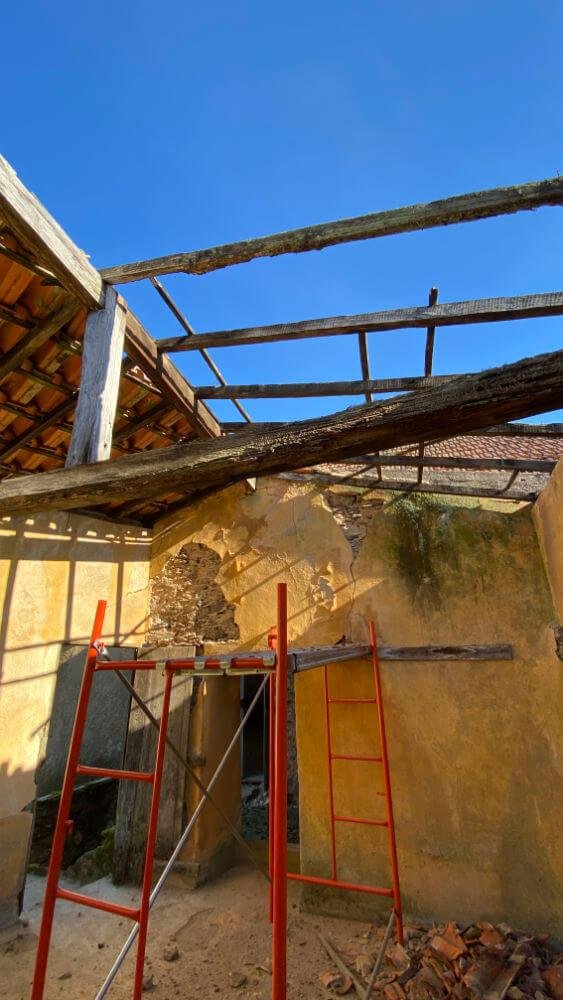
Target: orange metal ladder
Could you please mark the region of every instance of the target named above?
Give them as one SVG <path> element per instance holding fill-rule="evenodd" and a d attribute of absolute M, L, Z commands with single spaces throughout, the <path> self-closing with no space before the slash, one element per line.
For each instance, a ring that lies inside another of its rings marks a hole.
<path fill-rule="evenodd" d="M 327 743 L 330 826 L 331 836 L 331 878 L 288 873 L 288 879 L 324 886 L 362 892 L 387 897 L 393 900 L 397 938 L 403 944 L 403 920 L 397 857 L 389 763 L 388 758 L 380 671 L 374 622 L 370 622 L 370 640 L 374 678 L 375 695 L 369 698 L 334 697 L 330 696 L 328 666 L 324 666 L 324 689 Z M 347 823 L 386 828 L 388 832 L 389 855 L 392 886 L 388 888 L 344 881 L 338 878 L 336 839 L 336 823 Z M 384 791 L 375 793 L 385 800 L 386 814 L 385 819 L 366 819 L 336 813 L 334 805 L 333 764 L 335 760 L 355 761 L 361 764 L 376 763 L 382 766 Z M 380 755 L 343 754 L 334 752 L 332 743 L 331 706 L 338 704 L 354 704 L 359 705 L 372 704 L 376 706 L 380 741 Z"/>
<path fill-rule="evenodd" d="M 98 661 L 106 601 L 99 601 L 97 608 L 78 701 L 63 784 L 46 884 L 42 921 L 39 936 L 31 1000 L 43 1000 L 49 948 L 56 900 L 60 899 L 101 910 L 130 919 L 139 925 L 133 998 L 141 1000 L 144 962 L 149 914 L 149 903 L 163 769 L 172 680 L 172 672 L 166 672 L 162 709 L 154 770 L 149 773 L 87 766 L 78 763 L 94 675 L 97 669 L 105 669 Z M 107 776 L 120 779 L 148 782 L 153 786 L 148 826 L 144 868 L 139 907 L 124 906 L 65 889 L 59 883 L 65 840 L 72 828 L 72 822 L 69 817 L 76 775 L 93 776 Z"/>

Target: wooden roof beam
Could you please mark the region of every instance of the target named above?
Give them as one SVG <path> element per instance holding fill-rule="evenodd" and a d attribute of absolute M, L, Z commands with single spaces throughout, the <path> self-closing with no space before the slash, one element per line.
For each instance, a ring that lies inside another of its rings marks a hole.
<path fill-rule="evenodd" d="M 90 309 L 102 307 L 104 301 L 104 284 L 102 278 L 85 253 L 78 248 L 32 192 L 24 186 L 9 163 L 0 155 L 0 218 L 6 223 L 21 245 L 31 252 L 34 258 L 56 277 L 65 288 Z"/>
<path fill-rule="evenodd" d="M 235 436 L 148 451 L 129 457 L 43 473 L 0 484 L 0 516 L 46 509 L 70 509 L 142 496 L 149 498 L 177 491 L 201 496 L 253 476 L 281 473 L 323 462 L 364 454 L 368 450 L 380 450 L 442 437 L 446 426 L 452 436 L 498 422 L 553 409 L 561 402 L 563 390 L 563 350 L 467 376 L 458 377 L 423 390 L 378 403 L 366 404 L 333 414 L 263 431 L 250 429 Z"/>
<path fill-rule="evenodd" d="M 316 473 L 306 475 L 302 474 L 284 474 L 284 477 L 307 482 L 312 481 L 321 484 L 350 486 L 362 488 L 372 491 L 386 490 L 396 492 L 411 492 L 433 494 L 509 500 L 520 502 L 533 502 L 537 497 L 539 490 L 518 491 L 508 491 L 498 488 L 484 487 L 477 485 L 469 485 L 422 483 L 415 481 L 405 481 L 384 479 L 380 480 L 360 475 L 356 476 L 340 476 L 336 474 Z"/>
<path fill-rule="evenodd" d="M 417 390 L 439 384 L 460 375 L 446 375 L 426 377 L 420 376 L 386 379 L 378 379 L 326 382 L 235 385 L 215 386 L 199 386 L 194 389 L 196 398 L 202 399 L 267 398 L 290 398 L 336 396 L 363 395 L 379 392 L 385 393 Z"/>
<path fill-rule="evenodd" d="M 369 455 L 365 455 L 352 458 L 343 459 L 342 464 L 363 465 L 377 467 L 417 468 L 421 464 L 425 468 L 449 469 L 489 471 L 498 471 L 515 470 L 519 472 L 540 473 L 550 474 L 556 464 L 556 460 L 544 459 L 482 458 L 475 458 L 430 456 L 384 455 L 373 456 Z"/>
<path fill-rule="evenodd" d="M 440 435 L 440 441 L 448 440 L 466 434 L 481 436 L 535 437 L 549 439 L 563 437 L 563 423 L 536 424 L 528 423 L 504 423 L 481 429 L 450 434 L 446 437 Z M 225 433 L 236 433 L 243 430 L 247 426 L 240 421 L 222 421 L 222 428 Z M 268 422 L 255 422 L 253 426 L 255 430 L 263 431 L 278 428 L 287 423 L 286 421 L 272 421 Z"/>
<path fill-rule="evenodd" d="M 454 326 L 563 315 L 563 291 L 538 294 L 462 301 L 404 308 L 352 315 L 313 319 L 296 322 L 205 333 L 190 337 L 163 338 L 158 341 L 159 351 L 173 352 L 283 341 L 293 341 L 308 338 L 354 334 L 359 331 L 378 332 L 417 328 L 434 328 L 438 326 Z"/>
<path fill-rule="evenodd" d="M 190 252 L 180 253 L 102 269 L 103 279 L 112 284 L 128 282 L 176 272 L 203 274 L 257 258 L 317 250 L 333 245 L 466 222 L 533 209 L 546 205 L 559 205 L 563 203 L 563 177 L 558 176 L 550 179 L 507 187 L 500 187 L 429 202 L 277 233 L 270 235 Z"/>
<path fill-rule="evenodd" d="M 162 393 L 165 399 L 187 418 L 198 434 L 204 437 L 218 437 L 222 432 L 221 426 L 206 405 L 196 398 L 194 389 L 169 358 L 162 356 L 158 350 L 157 341 L 148 333 L 135 315 L 128 308 L 126 319 L 125 342 L 125 351 L 133 362 L 141 368 L 151 381 Z"/>

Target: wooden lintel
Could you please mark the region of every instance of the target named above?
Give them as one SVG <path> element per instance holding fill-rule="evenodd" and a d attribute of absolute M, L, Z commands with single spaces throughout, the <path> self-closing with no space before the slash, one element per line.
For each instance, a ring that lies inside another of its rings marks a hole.
<path fill-rule="evenodd" d="M 0 484 L 0 516 L 46 509 L 69 509 L 143 496 L 149 498 L 177 491 L 192 496 L 205 494 L 256 475 L 263 476 L 384 449 L 442 437 L 446 426 L 451 436 L 503 421 L 552 410 L 560 403 L 563 390 L 563 350 L 467 376 L 452 379 L 429 388 L 375 404 L 365 404 L 332 414 L 260 432 L 252 428 L 237 435 L 142 452 L 133 456 L 34 475 Z"/>
<path fill-rule="evenodd" d="M 31 191 L 26 188 L 8 162 L 0 155 L 0 219 L 6 223 L 21 245 L 31 252 L 38 262 L 50 271 L 70 293 L 91 310 L 103 306 L 105 290 L 102 278 L 83 251 L 78 248 Z"/>
<path fill-rule="evenodd" d="M 529 295 L 471 300 L 408 307 L 377 312 L 313 319 L 296 322 L 204 333 L 191 337 L 179 337 L 165 338 L 158 341 L 159 351 L 172 352 L 198 350 L 204 348 L 232 346 L 355 334 L 360 330 L 371 332 L 385 332 L 403 329 L 465 325 L 563 315 L 563 291 Z"/>
<path fill-rule="evenodd" d="M 171 255 L 103 269 L 101 273 L 106 281 L 115 284 L 176 272 L 203 274 L 260 257 L 271 257 L 287 253 L 297 253 L 321 249 L 333 245 L 466 222 L 533 209 L 546 205 L 559 205 L 563 203 L 563 178 L 558 177 L 519 185 L 484 190 L 438 200 L 287 231 L 196 251 Z"/>
<path fill-rule="evenodd" d="M 391 646 L 378 644 L 378 659 L 388 661 L 488 661 L 494 660 L 513 661 L 513 647 L 508 644 L 423 645 L 419 646 Z M 370 646 L 361 645 L 345 645 L 338 647 L 322 647 L 299 650 L 290 649 L 289 653 L 295 672 L 301 672 L 333 662 L 365 659 L 371 656 Z"/>

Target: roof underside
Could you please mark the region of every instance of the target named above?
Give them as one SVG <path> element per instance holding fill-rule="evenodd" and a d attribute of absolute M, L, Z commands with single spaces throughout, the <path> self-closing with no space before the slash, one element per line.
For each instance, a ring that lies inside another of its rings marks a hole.
<path fill-rule="evenodd" d="M 232 431 L 253 422 L 239 399 L 282 396 L 359 395 L 369 403 L 377 392 L 411 391 L 445 379 L 431 373 L 435 326 L 563 313 L 563 293 L 438 305 L 436 288 L 431 290 L 429 305 L 358 317 L 339 317 L 286 325 L 197 335 L 156 276 L 175 269 L 202 272 L 266 254 L 301 251 L 351 239 L 370 238 L 416 228 L 415 224 L 442 225 L 549 204 L 560 204 L 563 198 L 560 179 L 520 187 L 473 194 L 431 204 L 283 234 L 207 251 L 175 258 L 132 265 L 99 274 L 0 157 L 0 459 L 0 480 L 57 469 L 65 465 L 80 383 L 84 332 L 88 308 L 100 308 L 104 288 L 102 279 L 122 281 L 148 277 L 179 322 L 179 336 L 156 344 L 129 311 L 111 459 Z M 563 454 L 563 435 L 558 424 L 542 435 L 503 433 L 501 428 L 431 443 L 419 444 L 306 470 L 304 476 L 384 488 L 532 500 L 546 483 L 553 465 Z M 339 332 L 353 333 L 350 350 L 360 351 L 362 382 L 229 387 L 205 346 L 258 343 L 262 341 L 333 335 Z M 370 371 L 366 332 L 415 326 L 428 328 L 424 371 L 419 378 L 375 380 Z M 157 497 L 101 503 L 94 512 L 125 523 L 149 525 L 185 500 L 186 494 L 165 492 Z M 219 386 L 192 387 L 174 366 L 166 352 L 197 349 L 203 357 Z M 244 422 L 219 424 L 204 399 L 231 398 Z"/>

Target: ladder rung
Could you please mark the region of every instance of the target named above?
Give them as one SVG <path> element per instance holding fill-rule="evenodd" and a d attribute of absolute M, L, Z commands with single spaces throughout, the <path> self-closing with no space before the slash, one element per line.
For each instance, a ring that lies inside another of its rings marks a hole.
<path fill-rule="evenodd" d="M 137 780 L 152 783 L 154 782 L 154 772 L 142 772 L 116 769 L 96 767 L 79 764 L 76 769 L 76 773 L 96 777 L 109 777 L 127 780 Z"/>
<path fill-rule="evenodd" d="M 117 915 L 130 918 L 135 921 L 139 921 L 140 917 L 140 910 L 136 908 L 126 906 L 99 899 L 63 888 L 59 886 L 56 891 L 57 897 L 77 904 L 86 906 L 97 909 Z"/>
<path fill-rule="evenodd" d="M 329 757 L 333 760 L 350 760 L 355 761 L 378 762 L 382 762 L 382 757 L 380 756 L 349 755 L 345 754 L 337 754 L 331 753 Z"/>
<path fill-rule="evenodd" d="M 352 883 L 344 881 L 313 876 L 302 875 L 297 873 L 287 873 L 287 878 L 290 880 L 333 887 L 337 888 L 363 892 L 376 895 L 393 898 L 393 890 L 389 889 Z"/>
<path fill-rule="evenodd" d="M 336 815 L 332 818 L 336 821 L 381 827 L 387 827 L 389 823 L 385 820 L 378 821 L 352 817 Z"/>
<path fill-rule="evenodd" d="M 376 704 L 378 699 L 374 698 L 332 698 L 332 697 L 328 699 L 330 704 Z"/>

